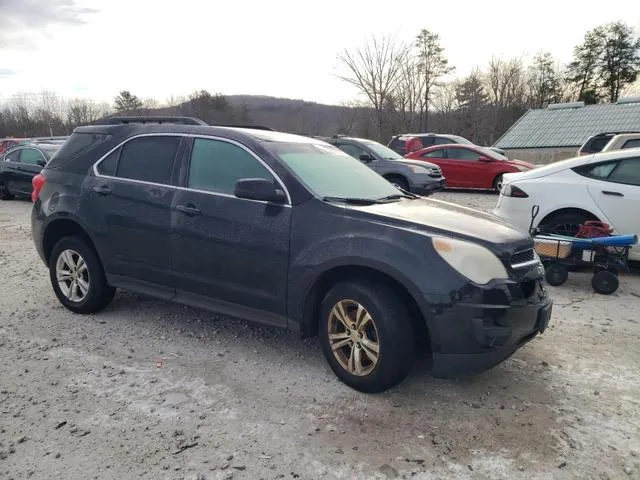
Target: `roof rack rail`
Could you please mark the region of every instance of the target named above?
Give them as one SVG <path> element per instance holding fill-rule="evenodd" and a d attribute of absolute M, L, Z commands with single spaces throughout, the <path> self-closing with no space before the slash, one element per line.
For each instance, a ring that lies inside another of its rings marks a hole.
<path fill-rule="evenodd" d="M 219 125 L 222 126 L 233 128 L 258 129 L 259 130 L 274 131 L 272 128 L 264 126 L 256 125 L 241 125 L 236 124 L 232 125 Z"/>
<path fill-rule="evenodd" d="M 205 126 L 209 124 L 197 118 L 192 117 L 170 116 L 124 116 L 122 117 L 114 117 L 102 119 L 92 123 L 92 125 L 118 125 L 136 123 L 140 123 L 144 124 L 149 123 L 156 123 L 160 124 L 167 123 L 172 124 L 195 125 Z"/>

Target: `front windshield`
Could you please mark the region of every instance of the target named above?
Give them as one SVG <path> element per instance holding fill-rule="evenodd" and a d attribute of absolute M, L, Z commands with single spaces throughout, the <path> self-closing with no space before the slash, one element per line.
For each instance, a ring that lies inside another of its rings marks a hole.
<path fill-rule="evenodd" d="M 377 142 L 368 140 L 366 141 L 362 141 L 363 144 L 367 146 L 370 150 L 374 151 L 377 155 L 384 159 L 390 159 L 388 160 L 398 159 L 402 159 L 403 157 L 393 150 Z"/>
<path fill-rule="evenodd" d="M 374 200 L 401 193 L 395 187 L 381 176 L 359 161 L 332 145 L 315 143 L 288 143 L 272 142 L 269 147 L 312 193 L 319 197 L 357 198 Z"/>

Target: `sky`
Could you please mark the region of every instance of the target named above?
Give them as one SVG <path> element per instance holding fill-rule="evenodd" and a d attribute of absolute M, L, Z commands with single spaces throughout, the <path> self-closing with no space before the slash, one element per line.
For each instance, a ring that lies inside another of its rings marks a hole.
<path fill-rule="evenodd" d="M 542 0 L 526 3 L 499 0 L 442 2 L 409 0 L 392 2 L 352 0 L 314 2 L 270 0 L 182 0 L 178 2 L 163 2 L 159 0 L 0 0 L 0 102 L 19 92 L 54 91 L 66 97 L 86 97 L 109 102 L 124 88 L 143 98 L 153 97 L 162 102 L 171 96 L 186 95 L 198 89 L 227 94 L 266 95 L 335 104 L 357 99 L 358 92 L 337 77 L 343 70 L 336 56 L 345 49 L 353 50 L 365 44 L 374 36 L 389 35 L 399 42 L 410 42 L 423 27 L 439 34 L 446 54 L 460 77 L 488 63 L 492 56 L 529 58 L 541 51 L 549 51 L 561 62 L 570 62 L 574 45 L 579 44 L 587 30 L 609 21 L 623 20 L 640 32 L 640 11 L 637 0 L 618 0 L 613 8 L 604 8 L 593 0 Z"/>

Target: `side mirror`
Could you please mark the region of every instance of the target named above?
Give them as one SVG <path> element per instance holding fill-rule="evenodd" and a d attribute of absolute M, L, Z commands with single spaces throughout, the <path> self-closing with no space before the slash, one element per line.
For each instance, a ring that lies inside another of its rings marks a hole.
<path fill-rule="evenodd" d="M 260 178 L 248 178 L 244 179 L 240 179 L 236 182 L 234 190 L 234 195 L 239 198 L 282 204 L 286 202 L 286 196 L 284 191 L 276 186 L 273 181 Z"/>
<path fill-rule="evenodd" d="M 489 158 L 485 156 L 480 156 L 478 159 L 478 161 L 486 163 L 489 163 L 493 161 Z"/>
<path fill-rule="evenodd" d="M 359 156 L 359 160 L 365 163 L 368 163 L 374 160 L 374 158 L 369 154 L 363 154 Z"/>
<path fill-rule="evenodd" d="M 38 160 L 37 164 L 42 167 L 45 167 L 46 165 L 46 161 L 42 160 Z"/>

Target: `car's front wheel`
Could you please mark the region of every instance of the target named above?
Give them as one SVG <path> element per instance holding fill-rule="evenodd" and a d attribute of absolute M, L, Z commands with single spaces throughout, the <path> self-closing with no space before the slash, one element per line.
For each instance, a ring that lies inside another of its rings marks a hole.
<path fill-rule="evenodd" d="M 382 283 L 361 280 L 340 283 L 334 286 L 325 296 L 320 309 L 319 329 L 322 346 L 325 356 L 333 371 L 343 382 L 355 389 L 363 392 L 372 393 L 385 390 L 399 383 L 410 371 L 414 358 L 413 328 L 408 312 L 398 295 L 390 288 Z"/>
<path fill-rule="evenodd" d="M 107 284 L 105 274 L 99 259 L 93 249 L 82 239 L 76 236 L 68 236 L 59 240 L 53 248 L 49 261 L 50 279 L 54 292 L 61 303 L 68 309 L 76 313 L 86 314 L 96 312 L 107 306 L 113 298 L 115 290 Z"/>

